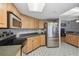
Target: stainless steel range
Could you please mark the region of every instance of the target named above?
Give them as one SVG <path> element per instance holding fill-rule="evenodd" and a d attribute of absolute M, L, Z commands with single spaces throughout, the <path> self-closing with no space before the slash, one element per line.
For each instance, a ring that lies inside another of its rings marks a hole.
<path fill-rule="evenodd" d="M 7 45 L 11 46 L 10 45 L 12 46 L 17 45 L 21 45 L 20 49 L 21 53 L 22 56 L 22 47 L 24 46 L 23 41 L 24 43 L 25 39 L 22 39 L 18 38 L 20 39 L 16 38 L 16 34 L 15 36 L 14 33 L 10 31 L 5 31 L 1 33 L 0 34 L 0 46 L 9 46 Z M 14 49 L 14 51 L 15 51 L 15 50 Z M 11 50 L 11 52 L 12 52 L 12 51 Z"/>
<path fill-rule="evenodd" d="M 21 38 L 16 38 L 16 34 L 15 36 L 14 33 L 10 31 L 5 31 L 1 33 L 0 34 L 0 46 L 11 45 L 22 45 L 22 43 L 26 40 L 22 38 L 20 39 Z"/>

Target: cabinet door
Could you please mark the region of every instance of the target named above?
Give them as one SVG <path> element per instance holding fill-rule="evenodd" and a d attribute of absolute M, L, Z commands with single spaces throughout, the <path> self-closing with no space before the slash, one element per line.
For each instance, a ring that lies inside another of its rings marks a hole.
<path fill-rule="evenodd" d="M 30 21 L 28 22 L 30 22 L 28 26 L 30 25 L 30 28 L 34 28 L 34 19 L 30 19 Z"/>
<path fill-rule="evenodd" d="M 66 37 L 65 42 L 70 43 L 71 41 L 71 36 L 68 34 L 66 34 Z"/>
<path fill-rule="evenodd" d="M 7 28 L 7 4 L 2 4 L 0 7 L 1 7 L 0 10 L 0 28 Z"/>
<path fill-rule="evenodd" d="M 25 42 L 25 46 L 23 47 L 23 51 L 24 53 L 28 53 L 28 52 L 32 51 L 32 38 L 27 38 L 27 40 Z"/>
<path fill-rule="evenodd" d="M 44 21 L 39 21 L 39 28 L 44 28 Z"/>
<path fill-rule="evenodd" d="M 73 44 L 74 46 L 74 42 L 75 36 L 74 35 L 70 35 L 70 44 Z"/>
<path fill-rule="evenodd" d="M 39 28 L 39 20 L 34 20 L 34 28 Z"/>
<path fill-rule="evenodd" d="M 22 28 L 34 28 L 34 19 L 31 18 L 27 16 L 23 16 L 21 17 L 22 19 Z"/>
<path fill-rule="evenodd" d="M 32 39 L 33 45 L 33 49 L 37 48 L 37 37 L 33 37 L 33 41 Z"/>
<path fill-rule="evenodd" d="M 45 45 L 46 43 L 45 35 L 40 35 L 41 43 L 41 45 Z"/>
<path fill-rule="evenodd" d="M 41 39 L 39 34 L 38 39 L 38 46 L 41 46 Z"/>
<path fill-rule="evenodd" d="M 39 45 L 39 38 L 40 37 L 37 36 L 33 37 L 33 49 L 34 49 L 38 47 L 39 47 L 40 43 Z"/>
<path fill-rule="evenodd" d="M 78 48 L 79 46 L 79 38 L 78 40 Z"/>
<path fill-rule="evenodd" d="M 72 40 L 73 41 L 72 44 L 76 46 L 78 46 L 78 44 L 79 36 L 75 35 L 73 35 Z"/>
<path fill-rule="evenodd" d="M 4 23 L 0 23 L 0 28 L 4 28 L 4 26 L 5 28 Z"/>

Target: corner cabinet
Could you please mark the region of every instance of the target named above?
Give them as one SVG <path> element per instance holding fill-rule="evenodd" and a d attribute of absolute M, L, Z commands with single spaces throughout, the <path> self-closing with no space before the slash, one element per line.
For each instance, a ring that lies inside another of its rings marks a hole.
<path fill-rule="evenodd" d="M 45 41 L 44 43 L 45 39 L 45 36 L 43 35 L 35 35 L 37 36 L 30 37 L 26 39 L 23 49 L 22 48 L 23 53 L 28 53 L 41 46 L 41 45 L 45 45 Z"/>

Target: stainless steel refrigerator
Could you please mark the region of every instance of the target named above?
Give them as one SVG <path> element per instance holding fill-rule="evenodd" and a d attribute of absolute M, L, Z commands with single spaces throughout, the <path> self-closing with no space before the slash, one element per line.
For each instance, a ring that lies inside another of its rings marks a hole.
<path fill-rule="evenodd" d="M 51 48 L 55 47 L 58 47 L 59 45 L 59 27 L 58 22 L 48 22 L 47 31 L 47 47 L 53 47 Z"/>

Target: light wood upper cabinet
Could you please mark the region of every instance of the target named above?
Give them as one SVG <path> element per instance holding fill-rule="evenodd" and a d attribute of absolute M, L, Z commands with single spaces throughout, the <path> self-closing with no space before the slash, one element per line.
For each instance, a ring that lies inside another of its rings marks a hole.
<path fill-rule="evenodd" d="M 7 20 L 8 20 L 7 17 L 7 11 L 11 11 L 12 12 L 20 18 L 21 18 L 22 24 L 22 28 L 26 28 L 29 29 L 30 28 L 31 29 L 44 28 L 44 21 L 40 20 L 37 19 L 29 16 L 26 16 L 20 13 L 18 9 L 16 8 L 14 4 L 8 3 L 9 4 L 5 3 L 7 4 L 3 4 L 1 8 L 0 6 L 0 28 L 7 28 L 7 23 L 8 25 Z"/>
<path fill-rule="evenodd" d="M 28 17 L 27 19 L 24 15 L 24 17 L 22 17 L 22 28 L 29 28 L 29 24 L 30 26 L 29 22 Z"/>
<path fill-rule="evenodd" d="M 34 28 L 39 28 L 39 20 L 35 19 L 34 22 Z"/>
<path fill-rule="evenodd" d="M 30 22 L 30 28 L 34 28 L 34 19 L 31 19 Z"/>
<path fill-rule="evenodd" d="M 12 12 L 19 17 L 20 17 L 20 16 L 19 12 L 13 4 L 7 3 L 9 4 L 5 3 L 5 5 L 3 2 L 0 8 L 0 28 L 8 28 L 7 24 L 9 23 L 7 21 L 9 20 L 7 16 L 7 11 L 11 11 Z"/>
<path fill-rule="evenodd" d="M 45 22 L 40 20 L 39 23 L 39 28 L 43 29 L 44 27 Z"/>
<path fill-rule="evenodd" d="M 22 28 L 24 28 L 33 29 L 35 25 L 34 23 L 34 19 L 33 19 L 28 16 L 22 16 Z"/>
<path fill-rule="evenodd" d="M 39 29 L 37 28 L 43 29 L 44 27 L 45 22 L 37 19 L 33 19 L 25 16 L 26 17 L 22 17 L 22 28 L 28 28 L 35 29 Z"/>
<path fill-rule="evenodd" d="M 7 12 L 6 14 L 7 8 L 7 4 L 2 4 L 0 7 L 0 28 L 7 28 Z"/>

